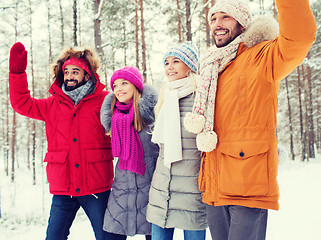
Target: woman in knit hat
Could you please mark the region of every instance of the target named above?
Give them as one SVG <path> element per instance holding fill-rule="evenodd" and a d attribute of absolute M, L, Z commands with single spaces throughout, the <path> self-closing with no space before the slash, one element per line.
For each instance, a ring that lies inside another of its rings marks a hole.
<path fill-rule="evenodd" d="M 158 155 L 158 145 L 151 142 L 150 126 L 154 123 L 154 107 L 157 102 L 157 95 L 155 91 L 151 86 L 143 85 L 143 80 L 142 76 L 137 68 L 131 66 L 127 66 L 114 72 L 111 78 L 111 88 L 113 92 L 106 97 L 101 108 L 101 122 L 104 127 L 107 134 L 111 134 L 111 139 L 113 156 L 118 160 L 115 170 L 115 176 L 105 213 L 104 224 L 104 229 L 107 233 L 107 240 L 121 240 L 125 239 L 129 236 L 140 234 L 146 235 L 146 240 L 151 239 L 151 224 L 146 221 L 146 209 L 148 201 L 148 195 L 151 181 Z"/>
<path fill-rule="evenodd" d="M 198 176 L 200 168 L 200 153 L 197 149 L 195 139 L 196 135 L 185 131 L 182 122 L 186 113 L 192 110 L 194 99 L 194 93 L 196 89 L 198 78 L 197 74 L 198 64 L 198 56 L 196 46 L 191 42 L 187 42 L 169 49 L 165 54 L 163 60 L 166 76 L 168 81 L 162 89 L 159 100 L 155 108 L 157 117 L 152 137 L 152 141 L 160 145 L 160 152 L 153 178 L 149 196 L 149 203 L 147 207 L 147 220 L 152 223 L 152 240 L 169 240 L 173 238 L 174 231 L 175 227 L 184 230 L 184 239 L 189 240 L 196 239 L 200 240 L 205 239 L 206 234 L 205 230 L 207 226 L 206 208 L 201 199 L 201 194 L 198 187 Z"/>

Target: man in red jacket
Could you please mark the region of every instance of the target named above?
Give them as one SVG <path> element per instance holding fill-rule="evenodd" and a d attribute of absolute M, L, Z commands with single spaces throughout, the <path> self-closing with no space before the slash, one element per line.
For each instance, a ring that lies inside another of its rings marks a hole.
<path fill-rule="evenodd" d="M 9 79 L 10 101 L 15 111 L 24 116 L 45 121 L 48 149 L 44 161 L 47 162 L 47 178 L 49 183 L 50 191 L 53 195 L 51 208 L 47 231 L 47 240 L 67 239 L 70 228 L 78 210 L 82 206 L 90 221 L 97 239 L 103 240 L 105 236 L 103 229 L 103 219 L 106 206 L 113 179 L 113 158 L 110 143 L 110 138 L 105 135 L 103 127 L 100 123 L 100 109 L 103 101 L 108 92 L 102 90 L 106 87 L 99 81 L 99 77 L 96 73 L 100 63 L 94 52 L 89 49 L 67 49 L 59 58 L 53 68 L 54 76 L 54 82 L 49 91 L 53 95 L 45 99 L 36 99 L 30 96 L 28 88 L 26 69 L 27 63 L 27 52 L 23 44 L 18 42 L 13 45 L 10 52 L 9 67 Z"/>

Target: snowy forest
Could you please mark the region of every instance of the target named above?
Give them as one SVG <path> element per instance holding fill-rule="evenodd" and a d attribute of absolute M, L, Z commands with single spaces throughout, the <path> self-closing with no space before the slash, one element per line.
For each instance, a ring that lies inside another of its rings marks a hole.
<path fill-rule="evenodd" d="M 1 110 L 0 151 L 0 224 L 10 220 L 9 208 L 14 208 L 19 200 L 25 197 L 18 190 L 19 178 L 27 189 L 31 186 L 39 186 L 43 194 L 39 206 L 40 212 L 47 211 L 45 202 L 49 194 L 46 180 L 44 158 L 46 151 L 46 137 L 44 123 L 26 118 L 14 112 L 10 104 L 8 90 L 8 64 L 10 47 L 17 41 L 22 42 L 28 52 L 28 64 L 27 69 L 29 88 L 34 98 L 45 98 L 49 96 L 48 90 L 53 81 L 53 76 L 51 66 L 64 48 L 72 46 L 87 46 L 96 49 L 101 59 L 99 74 L 102 82 L 109 88 L 109 79 L 115 69 L 128 65 L 138 66 L 147 82 L 159 88 L 164 82 L 162 57 L 167 48 L 184 41 L 192 41 L 199 47 L 200 59 L 212 42 L 209 26 L 205 20 L 210 7 L 214 4 L 216 0 L 116 0 L 112 1 L 100 0 L 71 0 L 67 1 L 57 0 L 1 0 L 0 5 L 0 75 Z M 277 133 L 279 148 L 291 161 L 306 162 L 314 158 L 321 149 L 321 24 L 321 0 L 310 0 L 318 28 L 317 38 L 305 60 L 298 68 L 282 81 L 279 93 L 278 124 Z M 274 0 L 250 0 L 253 15 L 265 14 L 273 16 L 277 19 L 278 12 Z M 12 184 L 7 192 L 2 190 L 4 183 Z M 10 204 L 1 204 L 4 198 L 10 198 Z"/>

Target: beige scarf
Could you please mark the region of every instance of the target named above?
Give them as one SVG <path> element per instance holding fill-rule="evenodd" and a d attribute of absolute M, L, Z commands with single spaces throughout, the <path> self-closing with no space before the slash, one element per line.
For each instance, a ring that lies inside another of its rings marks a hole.
<path fill-rule="evenodd" d="M 205 56 L 201 62 L 201 80 L 196 92 L 196 96 L 192 113 L 187 113 L 184 120 L 184 125 L 187 131 L 197 134 L 196 141 L 198 149 L 204 152 L 209 152 L 216 148 L 217 140 L 217 134 L 213 131 L 214 125 L 214 121 L 215 101 L 217 85 L 218 75 L 231 60 L 235 59 L 239 45 L 242 41 L 243 34 L 236 38 L 225 47 L 217 48 L 215 44 L 209 48 Z"/>

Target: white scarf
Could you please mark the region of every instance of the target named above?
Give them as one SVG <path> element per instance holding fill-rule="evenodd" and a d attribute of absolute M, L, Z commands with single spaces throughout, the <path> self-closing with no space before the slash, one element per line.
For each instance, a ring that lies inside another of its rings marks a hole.
<path fill-rule="evenodd" d="M 160 144 L 160 143 L 164 144 L 164 165 L 170 169 L 172 163 L 179 161 L 183 159 L 182 152 L 181 133 L 180 114 L 179 103 L 179 99 L 187 96 L 194 91 L 193 85 L 190 77 L 186 77 L 175 81 L 169 82 L 164 92 L 164 99 L 163 104 L 160 110 L 159 115 L 155 123 L 155 126 L 152 137 L 152 142 Z"/>

